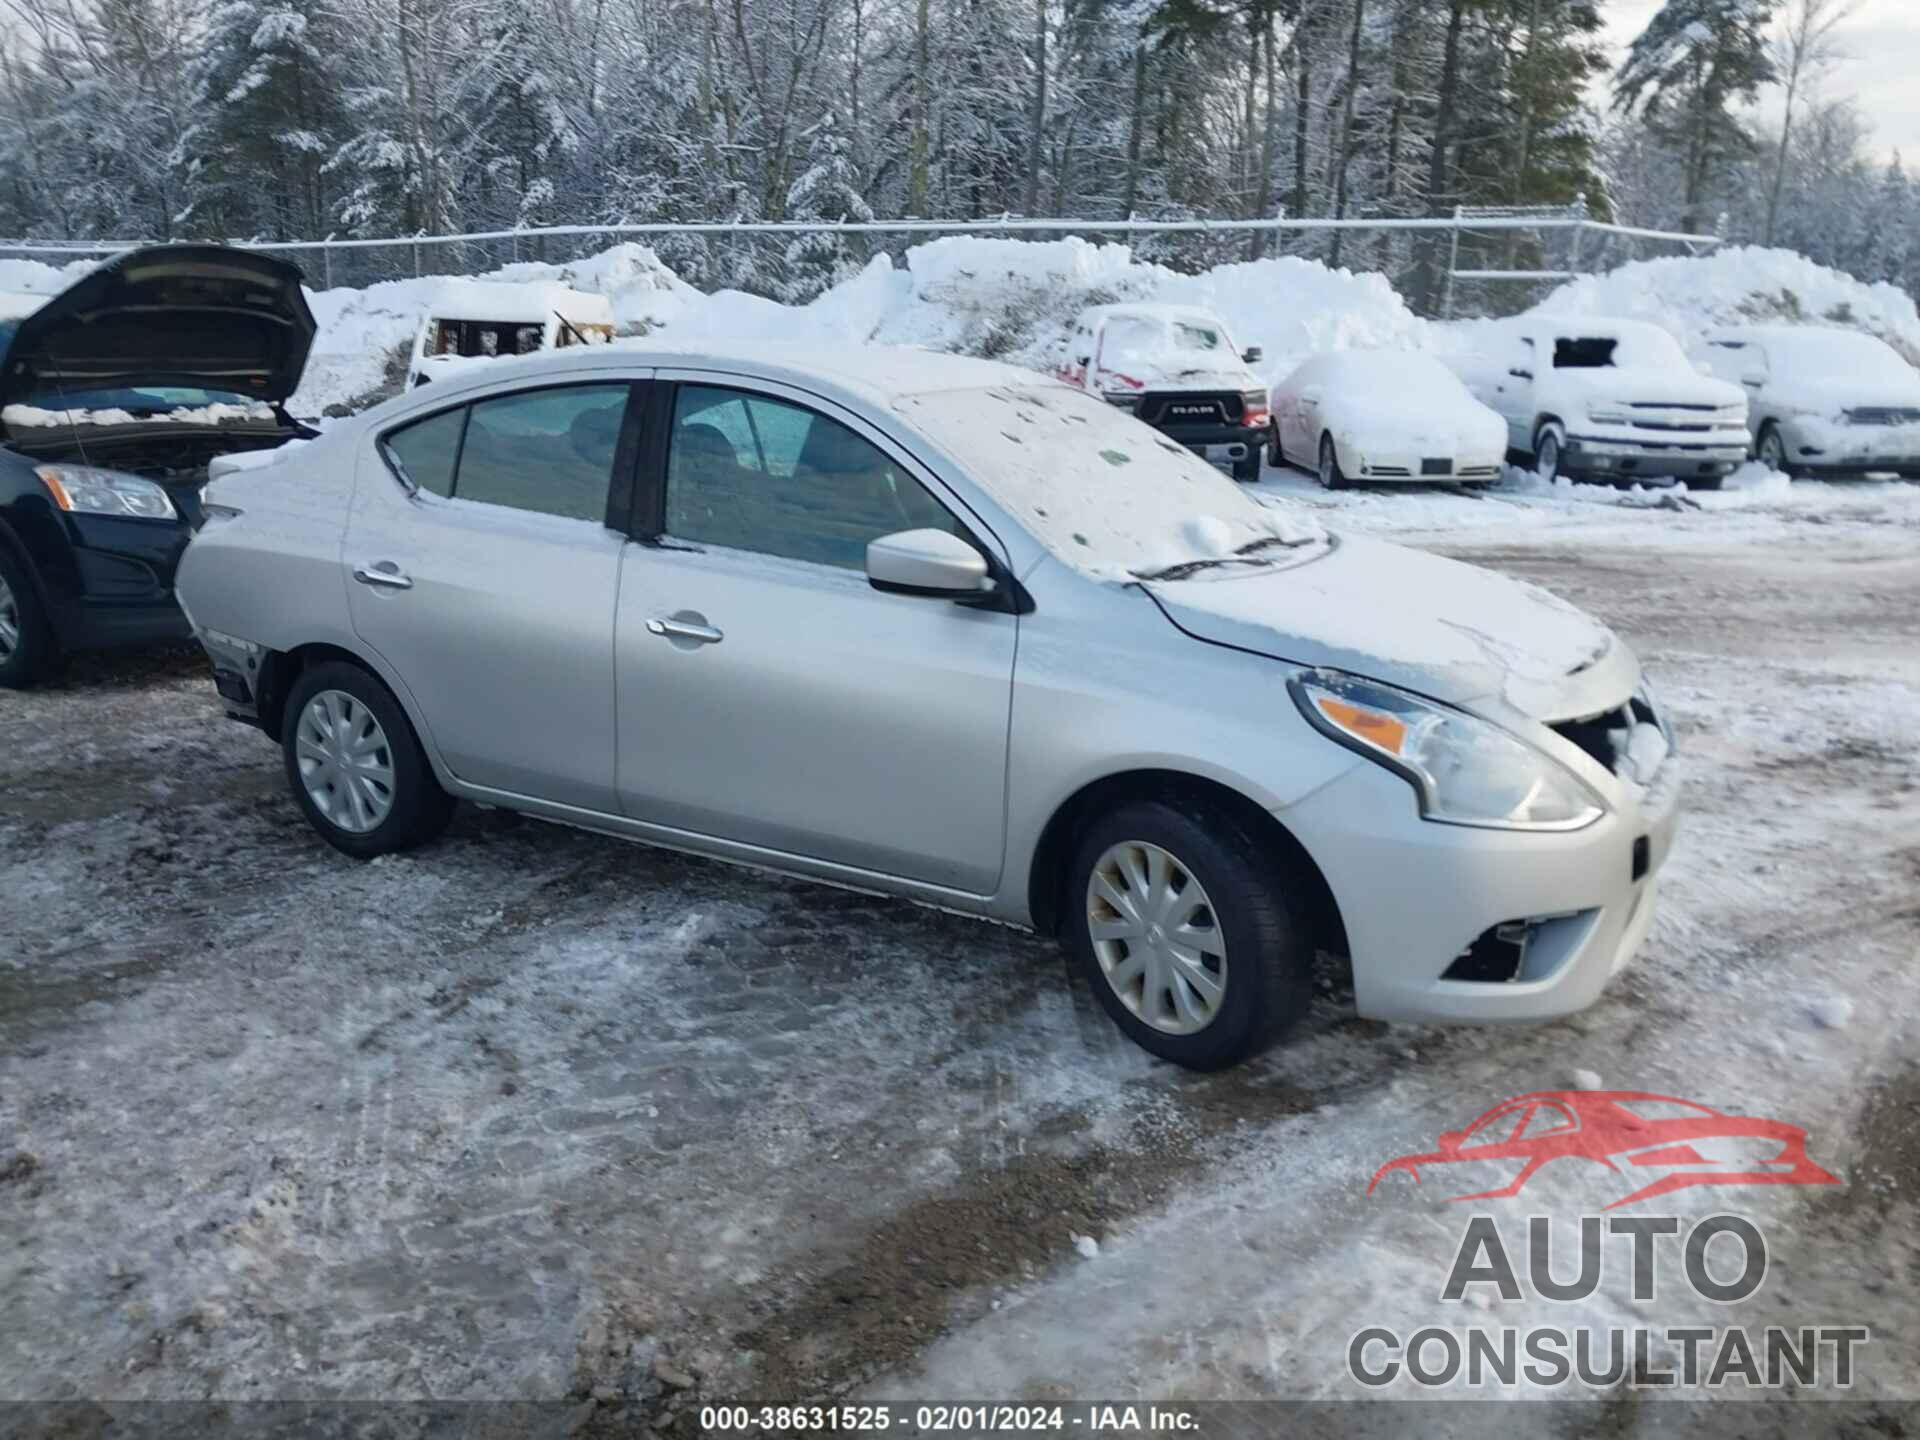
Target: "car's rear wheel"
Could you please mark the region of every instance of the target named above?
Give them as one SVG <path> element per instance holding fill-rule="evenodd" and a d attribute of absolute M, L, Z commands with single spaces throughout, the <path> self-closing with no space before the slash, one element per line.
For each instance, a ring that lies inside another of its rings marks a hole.
<path fill-rule="evenodd" d="M 43 677 L 56 658 L 53 638 L 31 579 L 23 565 L 4 549 L 0 549 L 0 688 L 25 688 Z"/>
<path fill-rule="evenodd" d="M 1335 444 L 1330 434 L 1323 434 L 1320 442 L 1318 475 L 1322 486 L 1331 491 L 1341 490 L 1347 486 L 1348 480 L 1340 465 Z"/>
<path fill-rule="evenodd" d="M 1067 941 L 1100 1002 L 1123 1032 L 1154 1055 L 1193 1069 L 1213 1069 L 1234 1063 L 1271 1043 L 1307 1011 L 1311 995 L 1313 949 L 1292 908 L 1281 871 L 1252 836 L 1223 811 L 1155 800 L 1127 803 L 1092 824 L 1081 837 L 1068 881 Z"/>
<path fill-rule="evenodd" d="M 360 859 L 417 846 L 442 832 L 455 804 L 439 785 L 408 718 L 382 682 L 358 665 L 332 660 L 302 672 L 287 700 L 282 739 L 288 781 L 298 804 L 317 832 L 337 849 Z"/>

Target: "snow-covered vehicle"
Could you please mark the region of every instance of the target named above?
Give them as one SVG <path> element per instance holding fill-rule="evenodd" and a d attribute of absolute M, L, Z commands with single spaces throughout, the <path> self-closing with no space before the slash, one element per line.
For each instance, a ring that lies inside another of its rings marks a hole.
<path fill-rule="evenodd" d="M 1719 377 L 1745 387 L 1749 398 L 1749 425 L 1756 457 L 1773 469 L 1792 475 L 1896 472 L 1907 478 L 1920 478 L 1920 373 L 1882 340 L 1858 331 L 1808 326 L 1768 325 L 1721 329 L 1710 333 L 1695 357 Z"/>
<path fill-rule="evenodd" d="M 1713 489 L 1748 457 L 1747 400 L 1741 388 L 1701 374 L 1666 330 L 1647 322 L 1576 315 L 1532 315 L 1485 325 L 1475 352 L 1449 358 L 1476 397 L 1506 419 L 1509 450 L 1549 480 L 1559 475 L 1604 478 L 1674 477 L 1700 489 Z"/>
<path fill-rule="evenodd" d="M 556 283 L 538 282 L 518 283 L 456 279 L 447 281 L 434 297 L 416 335 L 406 383 L 409 389 L 442 377 L 464 363 L 532 354 L 576 345 L 605 343 L 613 338 L 614 324 L 610 303 L 605 295 L 584 293 Z"/>
<path fill-rule="evenodd" d="M 130 251 L 89 272 L 63 292 L 0 324 L 0 686 L 29 685 L 65 653 L 173 640 L 192 635 L 173 594 L 174 568 L 202 514 L 201 493 L 216 455 L 272 448 L 311 434 L 282 408 L 300 379 L 315 331 L 295 267 L 277 260 L 214 246 L 180 245 Z"/>
<path fill-rule="evenodd" d="M 1499 478 L 1508 442 L 1504 418 L 1478 402 L 1456 375 L 1434 356 L 1408 350 L 1352 350 L 1315 355 L 1274 385 L 1269 395 L 1270 425 L 1267 460 L 1275 468 L 1291 463 L 1316 469 L 1323 486 L 1335 490 L 1352 481 L 1487 481 Z"/>
<path fill-rule="evenodd" d="M 1120 1028 L 1155 1054 L 1191 1066 L 1219 1066 L 1260 1047 L 1307 1011 L 1318 948 L 1350 955 L 1359 1012 L 1392 1020 L 1537 1021 L 1586 1007 L 1645 936 L 1678 815 L 1680 769 L 1631 651 L 1601 624 L 1547 593 L 1488 570 L 1358 536 L 1329 537 L 1093 396 L 1001 363 L 873 346 L 797 349 L 758 344 L 730 351 L 596 347 L 471 368 L 337 424 L 274 466 L 217 480 L 179 580 L 227 714 L 253 722 L 282 748 L 291 798 L 325 842 L 365 859 L 430 841 L 460 797 L 659 845 L 911 898 L 1059 936 Z"/>
<path fill-rule="evenodd" d="M 1058 377 L 1129 411 L 1214 464 L 1230 467 L 1235 480 L 1250 481 L 1258 476 L 1268 417 L 1266 386 L 1247 368 L 1262 358 L 1258 347 L 1239 351 L 1221 319 L 1204 309 L 1156 304 L 1111 304 L 1084 309 L 1073 328 L 1067 359 L 1057 371 Z"/>

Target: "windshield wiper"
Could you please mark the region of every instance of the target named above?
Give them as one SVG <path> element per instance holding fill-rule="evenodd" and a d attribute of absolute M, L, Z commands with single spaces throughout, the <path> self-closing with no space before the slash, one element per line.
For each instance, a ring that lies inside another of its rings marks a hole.
<path fill-rule="evenodd" d="M 1135 578 L 1146 581 L 1178 581 L 1210 568 L 1231 565 L 1256 565 L 1270 562 L 1260 558 L 1261 552 L 1275 548 L 1294 549 L 1313 543 L 1313 536 L 1294 539 L 1273 535 L 1255 539 L 1237 548 L 1230 556 L 1212 557 L 1182 562 L 1151 572 L 1135 572 Z"/>

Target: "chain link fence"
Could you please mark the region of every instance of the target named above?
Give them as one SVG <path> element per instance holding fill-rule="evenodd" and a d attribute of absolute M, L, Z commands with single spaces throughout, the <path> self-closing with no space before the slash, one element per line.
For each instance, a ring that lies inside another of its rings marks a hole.
<path fill-rule="evenodd" d="M 770 293 L 782 276 L 787 249 L 802 236 L 837 235 L 855 264 L 883 252 L 899 257 L 912 245 L 947 235 L 1050 240 L 1070 237 L 1130 243 L 1137 258 L 1192 273 L 1232 261 L 1283 253 L 1386 274 L 1418 309 L 1443 317 L 1517 313 L 1565 278 L 1656 254 L 1697 253 L 1719 244 L 1718 237 L 1649 230 L 1595 220 L 1578 204 L 1554 209 L 1460 210 L 1447 217 L 1229 220 L 1104 220 L 1000 218 L 969 221 L 900 220 L 865 223 L 703 222 L 563 226 L 444 235 L 280 241 L 230 240 L 229 245 L 284 256 L 302 267 L 312 288 L 323 289 L 432 275 L 481 275 L 524 262 L 564 265 L 628 239 L 648 244 L 675 271 L 703 290 L 733 287 Z M 53 264 L 107 256 L 155 241 L 0 239 L 0 258 L 26 258 Z M 782 299 L 811 298 L 788 291 Z"/>

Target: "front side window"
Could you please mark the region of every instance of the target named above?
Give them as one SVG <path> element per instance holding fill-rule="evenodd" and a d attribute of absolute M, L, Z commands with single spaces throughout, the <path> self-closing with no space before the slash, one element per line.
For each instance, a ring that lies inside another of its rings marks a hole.
<path fill-rule="evenodd" d="M 738 390 L 682 385 L 676 397 L 667 464 L 665 529 L 676 538 L 860 571 L 865 569 L 867 543 L 884 535 L 925 527 L 963 534 L 950 513 L 886 454 L 845 426 L 805 407 Z"/>
<path fill-rule="evenodd" d="M 603 524 L 630 388 L 624 383 L 555 387 L 497 396 L 426 418 L 387 433 L 382 444 L 406 481 L 434 495 Z"/>

